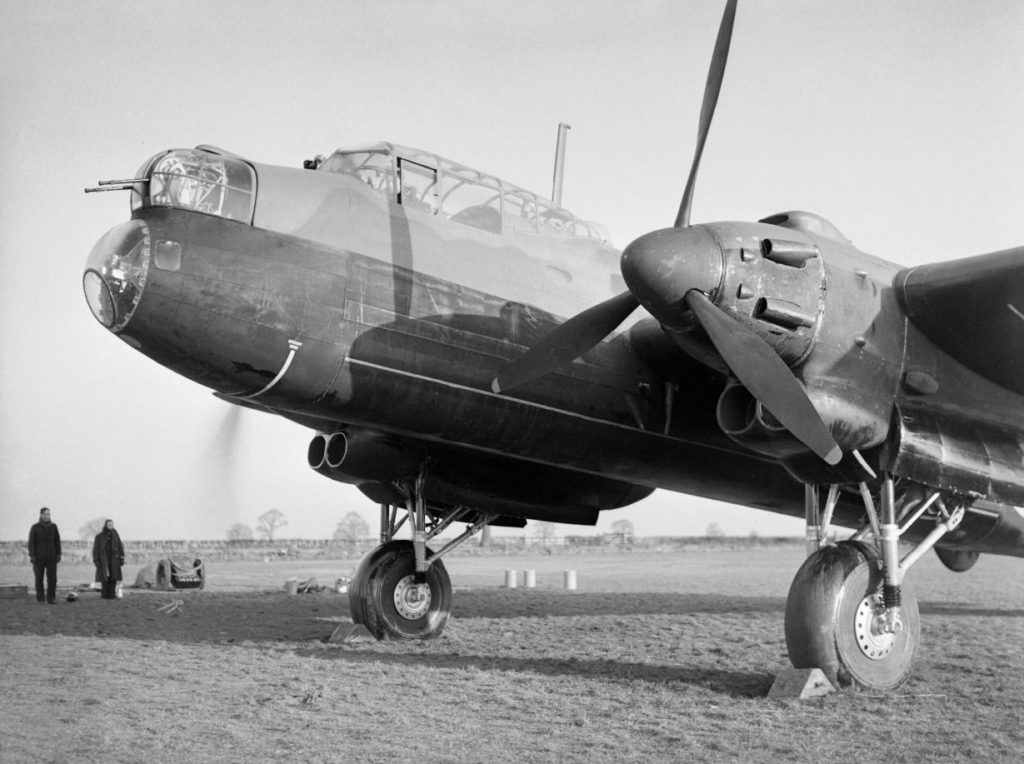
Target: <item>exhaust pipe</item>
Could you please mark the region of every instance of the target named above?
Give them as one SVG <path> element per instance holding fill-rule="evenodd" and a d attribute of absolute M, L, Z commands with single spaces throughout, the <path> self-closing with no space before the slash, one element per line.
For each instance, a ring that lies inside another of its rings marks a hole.
<path fill-rule="evenodd" d="M 736 442 L 759 453 L 778 458 L 784 458 L 809 452 L 806 446 L 798 440 L 755 399 L 743 385 L 737 383 L 728 386 L 720 396 L 717 407 L 717 420 L 722 431 Z"/>
<path fill-rule="evenodd" d="M 311 441 L 307 451 L 307 461 L 310 467 L 316 471 L 321 473 L 326 464 L 326 458 L 327 438 L 324 434 L 318 433 Z"/>
<path fill-rule="evenodd" d="M 338 481 L 357 485 L 366 482 L 385 483 L 400 479 L 413 477 L 418 474 L 421 460 L 418 455 L 409 453 L 383 435 L 377 433 L 359 430 L 348 430 L 328 434 L 319 433 L 311 440 L 308 450 L 307 459 L 309 466 L 317 472 Z"/>

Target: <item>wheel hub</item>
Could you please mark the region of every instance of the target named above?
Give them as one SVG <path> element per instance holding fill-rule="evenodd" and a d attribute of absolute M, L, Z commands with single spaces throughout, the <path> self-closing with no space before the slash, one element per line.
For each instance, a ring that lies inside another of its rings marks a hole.
<path fill-rule="evenodd" d="M 408 575 L 399 581 L 395 588 L 394 595 L 394 603 L 398 614 L 409 620 L 416 620 L 426 615 L 430 608 L 431 600 L 430 587 L 426 584 L 416 584 L 414 575 Z"/>
<path fill-rule="evenodd" d="M 864 655 L 871 660 L 882 660 L 890 654 L 894 646 L 895 636 L 886 630 L 884 601 L 881 592 L 877 592 L 864 598 L 858 607 L 855 616 L 855 633 L 858 646 Z"/>

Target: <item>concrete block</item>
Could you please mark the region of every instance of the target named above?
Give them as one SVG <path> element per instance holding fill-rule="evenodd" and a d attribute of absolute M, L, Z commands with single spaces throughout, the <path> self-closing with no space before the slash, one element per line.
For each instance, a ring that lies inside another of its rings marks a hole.
<path fill-rule="evenodd" d="M 329 643 L 337 643 L 350 644 L 358 642 L 375 641 L 373 635 L 361 624 L 345 623 L 338 626 L 325 641 Z"/>
<path fill-rule="evenodd" d="M 823 696 L 836 689 L 819 668 L 803 669 L 790 668 L 782 671 L 777 675 L 767 697 L 777 699 L 792 698 L 805 699 Z"/>

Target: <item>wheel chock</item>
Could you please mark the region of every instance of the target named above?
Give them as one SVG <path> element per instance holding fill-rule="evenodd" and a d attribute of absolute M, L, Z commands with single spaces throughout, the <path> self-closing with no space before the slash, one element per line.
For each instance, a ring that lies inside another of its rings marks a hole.
<path fill-rule="evenodd" d="M 375 641 L 371 633 L 362 624 L 348 623 L 343 623 L 337 627 L 325 641 L 329 643 L 337 643 L 350 644 L 358 642 Z"/>
<path fill-rule="evenodd" d="M 805 699 L 823 696 L 835 690 L 834 686 L 819 668 L 803 669 L 790 668 L 782 671 L 776 677 L 768 694 L 768 698 L 781 699 L 788 699 L 792 698 Z"/>

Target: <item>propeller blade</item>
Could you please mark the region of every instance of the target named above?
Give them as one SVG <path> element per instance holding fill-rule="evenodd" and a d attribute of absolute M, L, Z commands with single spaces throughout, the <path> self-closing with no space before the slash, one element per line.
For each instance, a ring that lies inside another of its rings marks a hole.
<path fill-rule="evenodd" d="M 500 375 L 492 380 L 491 388 L 494 393 L 507 391 L 547 374 L 569 363 L 587 352 L 623 322 L 639 305 L 635 297 L 627 291 L 583 311 L 555 328 L 519 358 L 507 366 Z"/>
<path fill-rule="evenodd" d="M 736 377 L 790 433 L 831 466 L 842 460 L 842 452 L 797 379 L 771 346 L 752 331 L 717 307 L 699 290 L 692 290 L 685 296 L 685 303 L 695 314 L 717 350 Z"/>
<path fill-rule="evenodd" d="M 736 0 L 728 0 L 721 23 L 707 79 L 700 117 L 696 148 L 689 175 L 674 226 L 678 228 L 688 227 L 696 177 L 703 150 L 717 103 L 727 61 L 736 9 Z"/>

